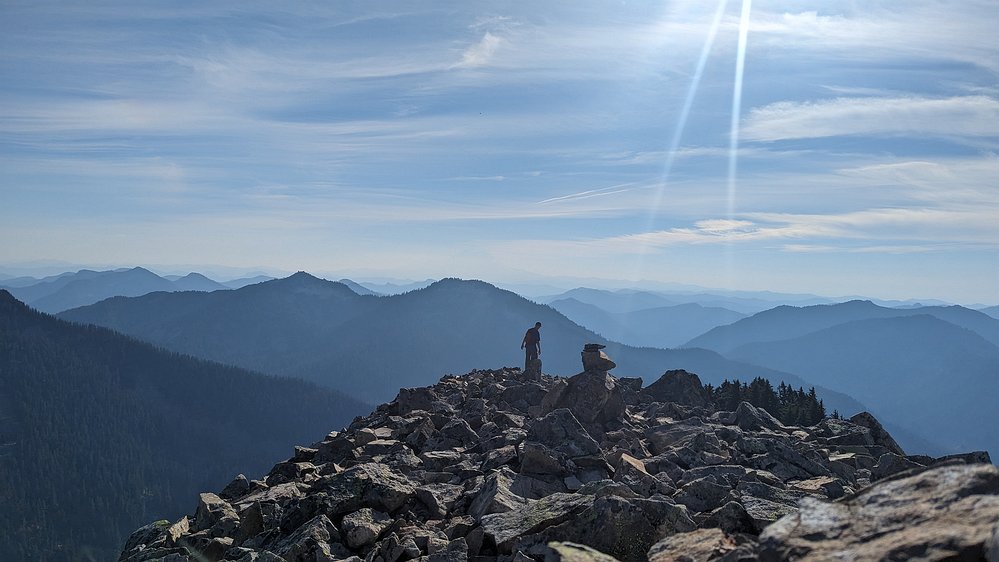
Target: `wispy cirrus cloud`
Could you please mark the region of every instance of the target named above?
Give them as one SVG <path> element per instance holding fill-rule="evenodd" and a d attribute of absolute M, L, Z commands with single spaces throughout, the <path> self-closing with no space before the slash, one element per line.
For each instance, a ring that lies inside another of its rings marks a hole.
<path fill-rule="evenodd" d="M 868 2 L 851 5 L 840 3 L 831 10 L 829 2 L 775 2 L 755 6 L 752 31 L 756 42 L 767 46 L 772 54 L 783 56 L 791 53 L 783 50 L 796 50 L 823 60 L 835 60 L 847 57 L 854 62 L 890 61 L 955 61 L 998 72 L 997 45 L 992 40 L 997 7 L 991 0 L 944 0 L 935 2 L 912 2 L 902 11 L 893 2 Z"/>
<path fill-rule="evenodd" d="M 885 98 L 877 97 L 856 97 L 808 102 L 780 102 L 753 109 L 746 120 L 742 132 L 745 138 L 760 141 L 771 141 L 828 137 L 850 135 L 906 135 L 913 134 L 952 137 L 990 137 L 999 135 L 999 100 L 986 96 L 960 96 L 945 98 L 931 98 L 914 96 Z"/>
<path fill-rule="evenodd" d="M 479 42 L 467 48 L 462 54 L 461 61 L 453 65 L 453 68 L 478 68 L 488 65 L 492 60 L 497 50 L 503 42 L 503 39 L 499 36 L 487 31 L 483 35 Z"/>
<path fill-rule="evenodd" d="M 897 254 L 948 251 L 963 247 L 990 248 L 999 251 L 999 224 L 994 219 L 996 210 L 970 208 L 954 210 L 882 208 L 834 214 L 750 213 L 736 219 L 708 219 L 696 221 L 692 225 L 647 232 L 598 238 L 570 240 L 531 240 L 530 245 L 541 253 L 611 257 L 615 255 L 647 254 L 651 251 L 706 245 L 765 248 L 782 252 L 805 253 L 882 253 Z"/>

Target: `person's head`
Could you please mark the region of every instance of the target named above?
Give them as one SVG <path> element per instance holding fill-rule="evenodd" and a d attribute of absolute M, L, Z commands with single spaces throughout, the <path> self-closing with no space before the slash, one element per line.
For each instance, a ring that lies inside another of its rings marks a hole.
<path fill-rule="evenodd" d="M 536 328 L 540 328 L 542 326 L 541 322 L 536 322 L 535 327 Z"/>

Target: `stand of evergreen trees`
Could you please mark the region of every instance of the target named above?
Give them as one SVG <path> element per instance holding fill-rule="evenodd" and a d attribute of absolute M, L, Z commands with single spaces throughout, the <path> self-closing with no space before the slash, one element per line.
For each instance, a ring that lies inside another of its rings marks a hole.
<path fill-rule="evenodd" d="M 719 410 L 734 411 L 740 402 L 745 401 L 757 407 L 762 408 L 786 425 L 805 426 L 814 425 L 826 417 L 826 411 L 822 400 L 818 398 L 814 386 L 807 391 L 802 388 L 796 389 L 782 382 L 776 390 L 768 380 L 758 377 L 747 384 L 738 380 L 730 381 L 726 380 L 717 387 L 706 385 Z"/>

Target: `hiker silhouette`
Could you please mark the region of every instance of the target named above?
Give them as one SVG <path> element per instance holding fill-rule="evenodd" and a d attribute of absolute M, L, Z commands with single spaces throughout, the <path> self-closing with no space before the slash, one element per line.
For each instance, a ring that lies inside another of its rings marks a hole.
<path fill-rule="evenodd" d="M 532 361 L 537 360 L 541 353 L 541 339 L 540 332 L 541 322 L 536 322 L 533 328 L 528 329 L 523 339 L 521 348 L 525 350 L 525 371 L 530 368 Z"/>

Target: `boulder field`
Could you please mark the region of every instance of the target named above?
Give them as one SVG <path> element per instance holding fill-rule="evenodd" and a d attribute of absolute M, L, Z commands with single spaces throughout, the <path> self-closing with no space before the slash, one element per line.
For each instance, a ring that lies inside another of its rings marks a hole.
<path fill-rule="evenodd" d="M 906 455 L 873 416 L 863 412 L 848 420 L 828 418 L 811 427 L 786 427 L 767 412 L 744 401 L 733 411 L 716 411 L 696 375 L 672 370 L 644 389 L 641 379 L 617 378 L 601 368 L 614 368 L 611 360 L 587 362 L 588 370 L 567 379 L 507 368 L 444 377 L 435 386 L 401 390 L 396 399 L 309 447 L 298 447 L 259 481 L 239 475 L 221 491 L 200 494 L 194 513 L 175 522 L 159 521 L 135 531 L 125 546 L 119 562 L 163 561 L 322 562 L 337 560 L 378 562 L 677 561 L 812 560 L 999 560 L 999 472 L 984 451 L 941 458 Z"/>

